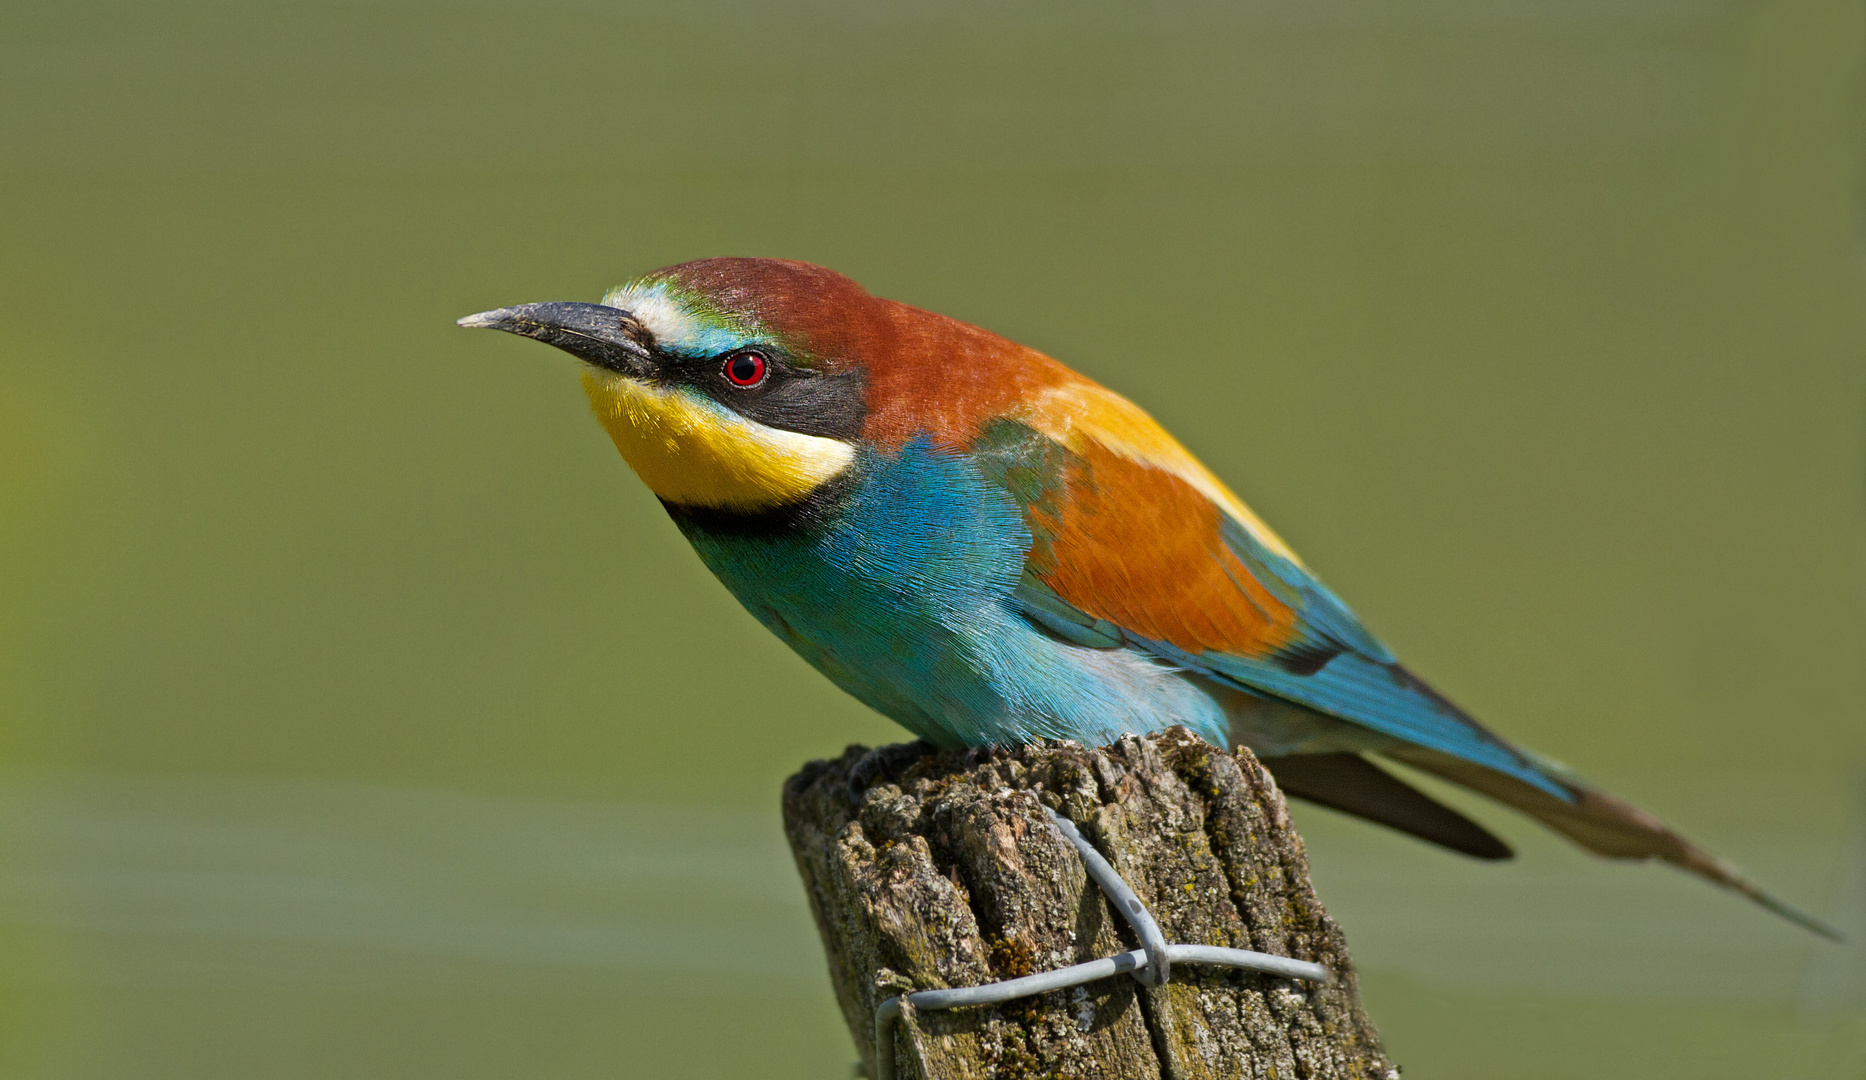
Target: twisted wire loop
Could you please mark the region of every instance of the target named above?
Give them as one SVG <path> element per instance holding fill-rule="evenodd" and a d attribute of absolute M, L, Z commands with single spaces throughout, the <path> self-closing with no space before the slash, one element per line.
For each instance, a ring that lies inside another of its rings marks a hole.
<path fill-rule="evenodd" d="M 1167 943 L 1152 915 L 1126 882 L 1070 820 L 1045 807 L 1055 829 L 1076 848 L 1092 878 L 1142 942 L 1142 948 L 1056 970 L 973 987 L 924 990 L 888 998 L 878 1005 L 875 1016 L 876 1080 L 891 1080 L 895 1077 L 894 1026 L 906 1006 L 918 1011 L 994 1004 L 1067 988 L 1127 972 L 1144 986 L 1161 986 L 1169 980 L 1172 962 L 1230 967 L 1320 983 L 1332 982 L 1332 975 L 1323 965 L 1252 951 L 1213 946 Z"/>

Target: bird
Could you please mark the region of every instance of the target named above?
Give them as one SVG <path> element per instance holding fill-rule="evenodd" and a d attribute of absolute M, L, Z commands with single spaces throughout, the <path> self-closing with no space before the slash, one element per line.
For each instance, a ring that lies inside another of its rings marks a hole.
<path fill-rule="evenodd" d="M 1242 500 L 1136 404 L 1042 353 L 957 319 L 872 295 L 848 277 L 808 262 L 729 256 L 685 262 L 631 279 L 594 302 L 534 302 L 467 315 L 459 326 L 499 330 L 544 342 L 574 356 L 595 418 L 701 559 L 752 616 L 840 688 L 935 748 L 1002 746 L 1061 738 L 1092 746 L 1181 725 L 1219 748 L 1249 747 L 1284 792 L 1485 861 L 1511 858 L 1513 850 L 1486 828 L 1381 766 L 1393 761 L 1507 804 L 1601 857 L 1669 862 L 1829 938 L 1836 931 L 1765 892 L 1731 864 L 1701 848 L 1649 813 L 1487 728 L 1404 665 Z"/>

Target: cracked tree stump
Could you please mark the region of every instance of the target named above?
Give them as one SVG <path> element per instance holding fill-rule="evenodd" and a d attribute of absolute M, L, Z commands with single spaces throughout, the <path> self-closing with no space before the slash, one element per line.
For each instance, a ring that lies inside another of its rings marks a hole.
<path fill-rule="evenodd" d="M 1247 750 L 1229 755 L 1177 728 L 1095 750 L 1064 741 L 989 751 L 924 752 L 924 746 L 890 747 L 868 762 L 865 788 L 852 803 L 849 780 L 864 751 L 854 746 L 836 761 L 811 763 L 785 784 L 785 825 L 825 948 L 835 992 L 870 1076 L 874 1070 L 873 1019 L 879 1002 L 906 991 L 985 984 L 1112 955 L 1139 945 L 1088 877 L 1076 851 L 1047 823 L 1043 803 L 1072 819 L 1150 907 L 1168 941 L 1248 949 L 1322 963 L 1336 975 L 1326 987 L 1245 971 L 1177 963 L 1166 987 L 1143 987 L 1127 974 L 994 1007 L 907 1011 L 894 1029 L 897 1076 L 923 1078 L 1261 1078 L 1267 1080 L 1398 1077 L 1361 1005 L 1343 934 L 1313 895 L 1303 847 L 1270 776 Z"/>

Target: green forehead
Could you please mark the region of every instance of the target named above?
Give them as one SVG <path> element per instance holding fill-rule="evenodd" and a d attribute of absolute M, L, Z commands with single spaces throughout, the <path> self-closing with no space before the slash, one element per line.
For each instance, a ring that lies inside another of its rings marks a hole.
<path fill-rule="evenodd" d="M 631 281 L 608 292 L 602 304 L 629 311 L 653 334 L 658 345 L 669 352 L 694 356 L 711 356 L 760 342 L 772 342 L 775 336 L 752 315 L 725 307 L 704 294 L 665 279 L 652 277 Z"/>

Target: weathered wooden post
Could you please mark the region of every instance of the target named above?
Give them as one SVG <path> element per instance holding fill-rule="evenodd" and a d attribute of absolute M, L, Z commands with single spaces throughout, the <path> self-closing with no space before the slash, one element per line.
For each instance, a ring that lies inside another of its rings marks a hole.
<path fill-rule="evenodd" d="M 1090 880 L 1075 849 L 1049 824 L 1045 804 L 1073 821 L 1151 909 L 1168 942 L 1248 949 L 1322 963 L 1335 975 L 1327 985 L 1194 964 L 1175 964 L 1168 985 L 1148 988 L 1125 974 L 1000 1005 L 932 1011 L 907 1009 L 892 1029 L 897 1075 L 921 1078 L 1266 1078 L 1397 1078 L 1363 1009 L 1343 936 L 1312 893 L 1303 847 L 1273 781 L 1247 750 L 1226 755 L 1181 729 L 1092 750 L 1065 741 L 994 751 L 921 752 L 914 746 L 886 752 L 854 801 L 849 786 L 861 747 L 832 762 L 813 762 L 786 783 L 785 825 L 822 936 L 837 997 L 871 1076 L 875 1068 L 875 1009 L 885 999 L 913 990 L 981 985 L 1122 953 L 1139 945 Z"/>

